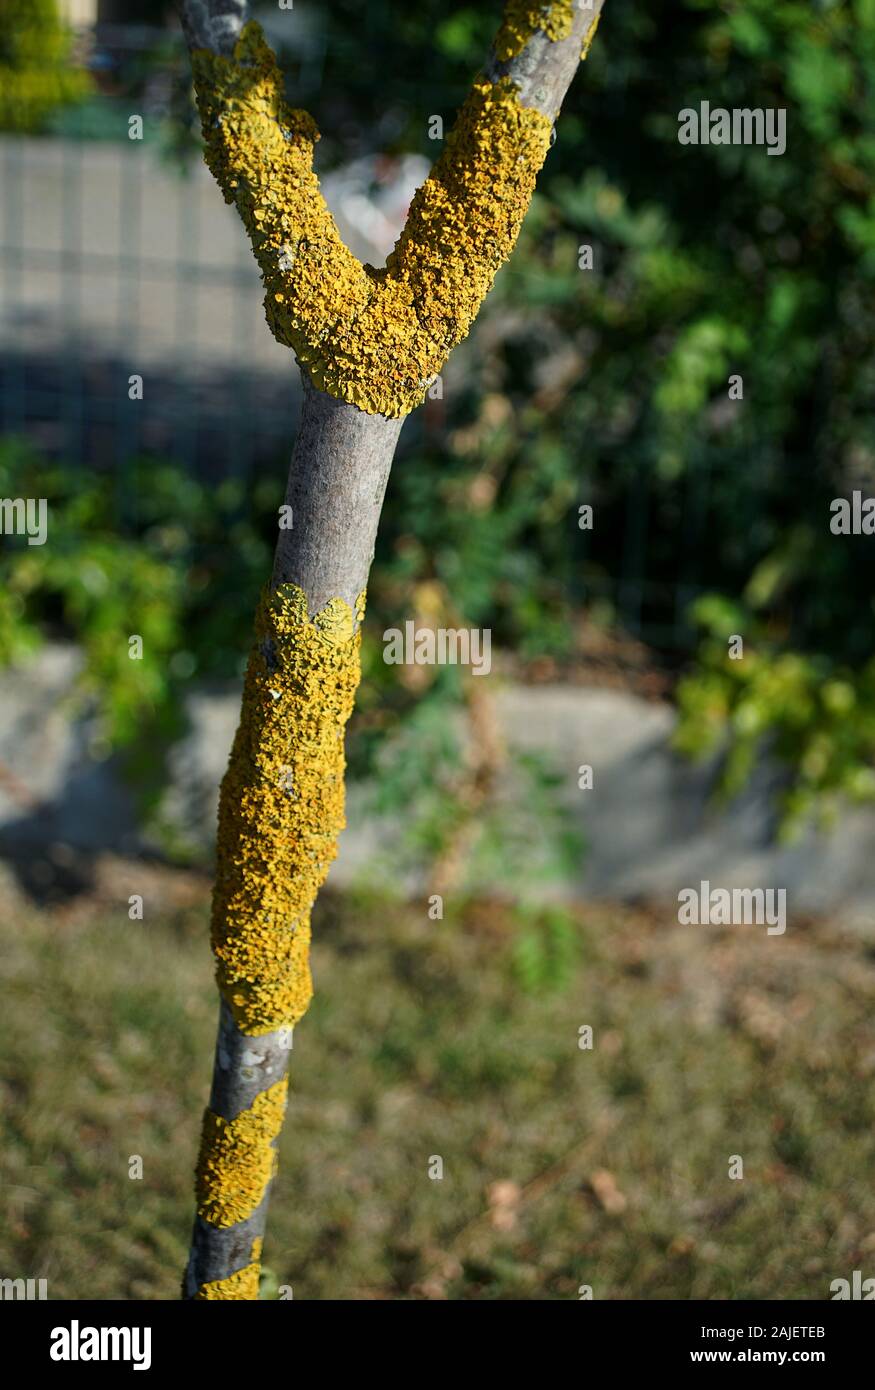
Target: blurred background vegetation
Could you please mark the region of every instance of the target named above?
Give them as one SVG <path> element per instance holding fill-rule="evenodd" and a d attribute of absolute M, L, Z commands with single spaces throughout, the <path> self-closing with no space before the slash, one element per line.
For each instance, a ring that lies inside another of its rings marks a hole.
<path fill-rule="evenodd" d="M 314 917 L 315 1000 L 295 1038 L 290 1099 L 265 1246 L 264 1298 L 291 1283 L 295 1299 L 576 1299 L 586 1283 L 596 1299 L 827 1299 L 832 1279 L 871 1274 L 875 1260 L 875 1192 L 872 1185 L 875 964 L 870 946 L 827 923 L 798 923 L 781 941 L 780 965 L 765 934 L 695 933 L 642 910 L 598 905 L 570 916 L 580 955 L 560 989 L 533 988 L 517 963 L 512 924 L 496 904 L 472 902 L 440 923 L 428 922 L 420 905 L 326 891 Z M 140 867 L 134 882 L 148 903 L 146 919 L 132 927 L 120 907 L 132 882 L 129 868 L 108 865 L 96 895 L 49 915 L 2 887 L 10 921 L 0 915 L 5 980 L 0 1045 L 4 1129 L 0 1193 L 0 1268 L 7 1274 L 47 1277 L 50 1299 L 176 1299 L 191 1227 L 191 1174 L 214 1037 L 215 992 L 204 957 L 205 883 Z M 743 1155 L 744 1181 L 728 1181 L 730 1155 Z M 428 1179 L 429 1155 L 443 1156 L 444 1180 Z M 130 1155 L 143 1159 L 143 1181 L 128 1180 Z M 593 1028 L 592 1050 L 579 1048 L 581 1026 Z"/>
<path fill-rule="evenodd" d="M 456 673 L 437 670 L 407 689 L 404 673 L 379 661 L 379 633 L 413 613 L 489 628 L 523 675 L 562 678 L 603 633 L 643 640 L 683 711 L 678 746 L 693 755 L 728 746 L 725 787 L 741 786 L 765 739 L 786 763 L 785 829 L 843 793 L 866 798 L 875 791 L 875 673 L 871 653 L 873 597 L 867 538 L 830 535 L 829 500 L 875 486 L 872 292 L 875 275 L 875 2 L 612 2 L 610 16 L 566 104 L 523 238 L 470 339 L 448 369 L 443 396 L 407 425 L 390 489 L 371 586 L 365 677 L 352 753 L 361 768 L 400 719 L 418 721 L 417 745 L 465 693 Z M 190 680 L 240 672 L 254 599 L 266 572 L 290 437 L 259 443 L 257 418 L 237 458 L 143 457 L 123 430 L 96 463 L 81 429 L 47 453 L 27 443 L 27 418 L 0 449 L 0 490 L 6 495 L 48 494 L 61 543 L 42 553 L 4 537 L 0 652 L 9 661 L 51 631 L 73 636 L 89 655 L 85 681 L 102 706 L 111 747 L 179 729 L 179 695 Z M 368 155 L 433 154 L 428 115 L 450 116 L 486 49 L 495 17 L 488 8 L 426 0 L 412 7 L 338 2 L 295 9 L 304 36 L 285 53 L 291 96 L 314 106 L 324 135 L 318 155 L 322 172 Z M 77 140 L 123 134 L 130 110 L 148 110 L 148 137 L 184 168 L 199 145 L 184 57 L 168 7 L 115 5 L 111 23 L 74 48 L 55 32 L 52 0 L 5 7 L 0 53 L 13 72 L 32 73 L 34 29 L 49 34 L 44 93 L 1 117 L 8 128 L 60 131 Z M 712 105 L 786 107 L 789 133 L 786 155 L 768 159 L 760 147 L 712 147 L 693 156 L 677 143 L 677 110 L 706 97 Z M 116 633 L 133 607 L 147 631 L 145 670 L 133 675 Z M 746 661 L 727 661 L 726 638 L 744 635 Z M 577 528 L 581 504 L 595 506 L 593 531 Z M 428 757 L 459 758 L 448 735 Z M 743 377 L 743 401 L 729 400 L 729 375 Z M 593 269 L 579 268 L 580 247 L 592 246 Z M 381 53 L 381 81 L 364 55 Z M 4 393 L 22 385 L 8 372 Z"/>
<path fill-rule="evenodd" d="M 491 628 L 504 674 L 530 682 L 599 679 L 678 702 L 678 749 L 692 757 L 722 751 L 724 790 L 738 791 L 766 747 L 784 763 L 783 830 L 875 792 L 872 538 L 831 535 L 829 501 L 857 489 L 875 496 L 875 0 L 609 0 L 597 39 L 568 99 L 518 249 L 444 377 L 443 394 L 406 422 L 380 531 L 364 639 L 364 678 L 348 749 L 354 774 L 373 773 L 377 810 L 404 812 L 408 852 L 451 880 L 460 850 L 502 857 L 511 883 L 526 845 L 491 798 L 490 770 L 464 755 L 465 718 L 489 757 L 487 697 L 455 669 L 385 666 L 380 634 L 408 619 Z M 340 1266 L 363 1296 L 574 1296 L 591 1256 L 603 1278 L 597 1297 L 817 1297 L 875 1250 L 871 1195 L 859 1179 L 871 1162 L 871 952 L 839 942 L 826 924 L 803 934 L 783 972 L 724 937 L 673 945 L 643 913 L 573 913 L 468 903 L 440 939 L 404 908 L 326 899 L 317 926 L 322 973 L 300 1071 L 299 1116 L 282 1158 L 290 1190 L 313 1200 L 277 1201 L 272 1256 L 280 1281 L 303 1261 L 315 1296 L 333 1296 Z M 187 62 L 171 7 L 147 0 L 15 0 L 0 11 L 0 138 L 5 198 L 0 283 L 10 303 L 25 273 L 52 279 L 64 350 L 23 349 L 16 319 L 0 343 L 0 495 L 49 498 L 52 545 L 0 540 L 0 660 L 22 662 L 46 639 L 73 639 L 85 653 L 80 695 L 99 712 L 101 756 L 124 750 L 135 785 L 154 800 L 193 683 L 241 676 L 255 602 L 268 573 L 297 409 L 291 384 L 253 380 L 246 342 L 212 394 L 174 359 L 138 408 L 127 400 L 127 373 L 138 370 L 136 314 L 158 273 L 127 118 L 144 113 L 146 154 L 193 191 L 200 159 Z M 214 1007 L 203 958 L 206 880 L 162 907 L 132 954 L 106 952 L 107 916 L 32 917 L 9 937 L 14 987 L 7 1053 L 25 1035 L 35 1000 L 52 1021 L 28 1046 L 9 1085 L 25 1117 L 16 1124 L 8 1235 L 28 1269 L 50 1249 L 61 1289 L 103 1296 L 173 1296 L 190 1200 L 178 1153 L 191 1151 Z M 428 117 L 452 118 L 495 30 L 499 5 L 295 0 L 294 28 L 271 6 L 262 12 L 285 63 L 291 100 L 312 110 L 322 130 L 317 169 L 330 176 L 364 165 L 374 199 L 405 156 L 435 157 Z M 787 108 L 787 153 L 772 159 L 759 147 L 681 148 L 676 114 L 705 98 L 714 106 Z M 80 213 L 90 205 L 82 161 L 97 148 L 120 152 L 120 240 L 111 262 L 90 254 Z M 44 150 L 63 167 L 62 257 L 33 250 L 14 209 Z M 117 1200 L 118 1091 L 132 1098 L 126 1124 L 160 1155 L 147 1200 L 108 1233 L 99 1213 Z M 186 320 L 193 290 L 211 292 L 211 223 L 177 228 L 184 251 L 161 270 Z M 436 1184 L 414 1197 L 408 1174 L 422 1152 L 442 1152 L 448 1113 L 457 1117 L 459 1202 L 439 1216 Z M 79 314 L 104 266 L 138 281 L 117 312 L 132 349 L 94 334 Z M 551 770 L 529 760 L 526 802 L 557 864 L 576 852 L 555 806 Z M 741 1111 L 759 1133 L 758 1186 L 730 1198 L 712 1155 L 735 1152 Z M 573 1049 L 581 1020 L 609 1035 L 594 1064 Z M 51 1150 L 51 1204 L 32 1200 L 33 1164 Z M 214 289 L 258 301 L 249 269 Z M 155 1053 L 156 1017 L 181 1041 L 173 1059 Z M 83 1052 L 75 1087 L 51 1058 Z M 134 612 L 145 659 L 127 659 Z M 745 661 L 726 659 L 731 635 L 744 636 Z M 370 1199 L 371 1224 L 356 1225 L 357 1199 Z M 54 23 L 61 9 L 78 23 L 72 38 Z M 484 1200 L 482 1171 L 505 1183 Z M 742 376 L 743 400 L 729 399 L 729 376 Z M 594 506 L 593 530 L 577 525 L 583 504 Z M 603 1010 L 579 1020 L 582 997 Z"/>

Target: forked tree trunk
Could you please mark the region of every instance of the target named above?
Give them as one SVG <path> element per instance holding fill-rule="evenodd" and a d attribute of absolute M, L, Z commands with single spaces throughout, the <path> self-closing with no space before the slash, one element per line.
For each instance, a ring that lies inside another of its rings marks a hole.
<path fill-rule="evenodd" d="M 261 1246 L 285 1103 L 292 1030 L 310 1002 L 310 910 L 331 863 L 343 820 L 343 739 L 359 676 L 359 629 L 383 497 L 401 426 L 456 343 L 464 337 L 495 272 L 513 246 L 565 92 L 594 32 L 603 0 L 568 0 L 528 5 L 511 0 L 484 78 L 476 85 L 438 164 L 415 200 L 407 227 L 384 271 L 367 271 L 343 248 L 311 172 L 312 142 L 318 137 L 308 116 L 285 107 L 271 53 L 246 17 L 246 0 L 183 0 L 183 25 L 193 55 L 209 165 L 246 222 L 267 288 L 266 305 L 274 335 L 293 347 L 304 369 L 303 413 L 291 463 L 287 494 L 292 526 L 280 530 L 272 578 L 258 610 L 239 727 L 221 792 L 212 935 L 221 999 L 212 1088 L 197 1170 L 197 1211 L 183 1297 L 207 1299 L 257 1299 Z"/>

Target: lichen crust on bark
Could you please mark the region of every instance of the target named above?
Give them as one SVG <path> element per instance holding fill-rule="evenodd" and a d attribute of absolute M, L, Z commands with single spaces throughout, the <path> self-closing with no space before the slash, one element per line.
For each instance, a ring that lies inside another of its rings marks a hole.
<path fill-rule="evenodd" d="M 274 337 L 291 348 L 316 387 L 367 412 L 398 418 L 418 406 L 455 346 L 465 338 L 497 271 L 513 250 L 550 142 L 552 123 L 544 114 L 520 103 L 513 81 L 477 79 L 433 170 L 413 200 L 407 224 L 383 269 L 361 264 L 345 246 L 320 191 L 312 160 L 318 131 L 311 116 L 286 104 L 281 70 L 257 23 L 247 23 L 230 57 L 199 49 L 191 56 L 205 143 L 205 157 L 228 202 L 235 203 L 249 234 L 265 286 L 265 312 Z"/>
<path fill-rule="evenodd" d="M 503 23 L 494 45 L 496 58 L 502 63 L 518 55 L 536 31 L 540 30 L 553 42 L 560 41 L 570 36 L 574 24 L 575 0 L 554 0 L 550 3 L 539 3 L 535 0 L 509 0 L 505 7 Z"/>
<path fill-rule="evenodd" d="M 241 1032 L 255 1035 L 295 1024 L 304 1015 L 312 995 L 309 956 L 311 908 L 337 852 L 337 838 L 344 825 L 344 735 L 360 677 L 360 633 L 365 597 L 362 592 L 354 611 L 342 599 L 333 599 L 311 619 L 304 591 L 291 582 L 263 595 L 256 617 L 256 635 L 245 678 L 241 719 L 220 793 L 216 887 L 213 894 L 212 934 L 218 985 Z"/>
<path fill-rule="evenodd" d="M 207 1108 L 204 1115 L 201 1144 L 196 1173 L 196 1198 L 198 1215 L 212 1226 L 225 1229 L 244 1221 L 258 1208 L 275 1173 L 277 1159 L 274 1144 L 280 1133 L 285 1112 L 289 1080 L 284 1077 L 257 1096 L 250 1107 L 229 1121 Z"/>
<path fill-rule="evenodd" d="M 581 51 L 581 61 L 585 61 L 588 55 L 597 31 L 601 17 L 601 10 L 594 17 L 584 36 Z"/>

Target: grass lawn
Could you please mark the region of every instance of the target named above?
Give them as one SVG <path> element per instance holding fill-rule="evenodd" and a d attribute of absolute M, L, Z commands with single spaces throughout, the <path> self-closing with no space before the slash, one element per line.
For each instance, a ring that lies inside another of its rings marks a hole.
<path fill-rule="evenodd" d="M 537 970 L 540 938 L 498 903 L 480 902 L 443 921 L 429 921 L 426 905 L 325 893 L 314 918 L 316 999 L 296 1033 L 290 1103 L 265 1245 L 265 1297 L 290 1284 L 295 1298 L 572 1299 L 588 1284 L 595 1298 L 828 1298 L 831 1279 L 875 1276 L 875 949 L 839 922 L 790 921 L 785 936 L 768 938 L 763 927 L 679 927 L 673 911 L 580 907 L 559 934 L 557 968 Z M 3 1008 L 0 1012 L 0 1276 L 48 1278 L 51 1298 L 176 1299 L 192 1216 L 192 1169 L 211 1067 L 216 1001 L 207 936 L 209 884 L 199 876 L 105 860 L 90 893 L 51 910 L 36 908 L 4 870 L 0 940 Z M 128 919 L 128 896 L 145 899 L 144 921 Z M 578 1046 L 583 1024 L 595 1030 L 592 1051 Z M 728 1177 L 733 1154 L 743 1158 L 743 1181 Z M 143 1158 L 143 1180 L 128 1177 L 133 1154 Z M 443 1179 L 428 1177 L 433 1155 L 443 1160 Z"/>

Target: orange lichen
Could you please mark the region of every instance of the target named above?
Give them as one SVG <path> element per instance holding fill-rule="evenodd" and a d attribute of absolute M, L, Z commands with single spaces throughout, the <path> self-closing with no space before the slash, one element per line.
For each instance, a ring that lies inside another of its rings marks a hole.
<path fill-rule="evenodd" d="M 246 674 L 241 719 L 220 797 L 217 876 L 213 899 L 212 934 L 219 986 L 241 1031 L 252 1035 L 295 1024 L 305 1012 L 312 994 L 309 960 L 310 909 L 336 855 L 338 834 L 344 827 L 344 733 L 360 676 L 358 624 L 364 613 L 364 594 L 354 612 L 337 598 L 310 620 L 304 592 L 291 583 L 263 597 L 256 618 L 256 638 Z"/>
<path fill-rule="evenodd" d="M 574 16 L 574 0 L 554 0 L 550 3 L 533 3 L 529 0 L 508 0 L 505 9 L 503 23 L 495 42 L 495 53 L 498 60 L 504 62 L 519 54 L 537 30 L 542 30 L 552 42 L 568 38 L 572 31 Z"/>
<path fill-rule="evenodd" d="M 229 1121 L 207 1109 L 204 1115 L 201 1147 L 196 1173 L 197 1213 L 210 1225 L 224 1229 L 250 1217 L 260 1204 L 275 1172 L 277 1159 L 274 1143 L 280 1132 L 285 1111 L 288 1087 L 286 1077 L 255 1097 L 252 1105 Z"/>
<path fill-rule="evenodd" d="M 370 413 L 402 417 L 420 403 L 452 350 L 467 334 L 496 273 L 513 248 L 551 139 L 551 122 L 545 115 L 521 104 L 512 82 L 477 80 L 434 169 L 414 200 L 407 226 L 383 270 L 360 264 L 344 244 L 322 197 L 312 163 L 318 132 L 309 114 L 289 107 L 283 96 L 283 77 L 257 23 L 246 24 L 230 59 L 201 50 L 193 55 L 194 76 L 206 145 L 205 157 L 228 202 L 235 203 L 249 233 L 266 288 L 265 309 L 274 337 L 291 348 L 317 387 Z"/>

